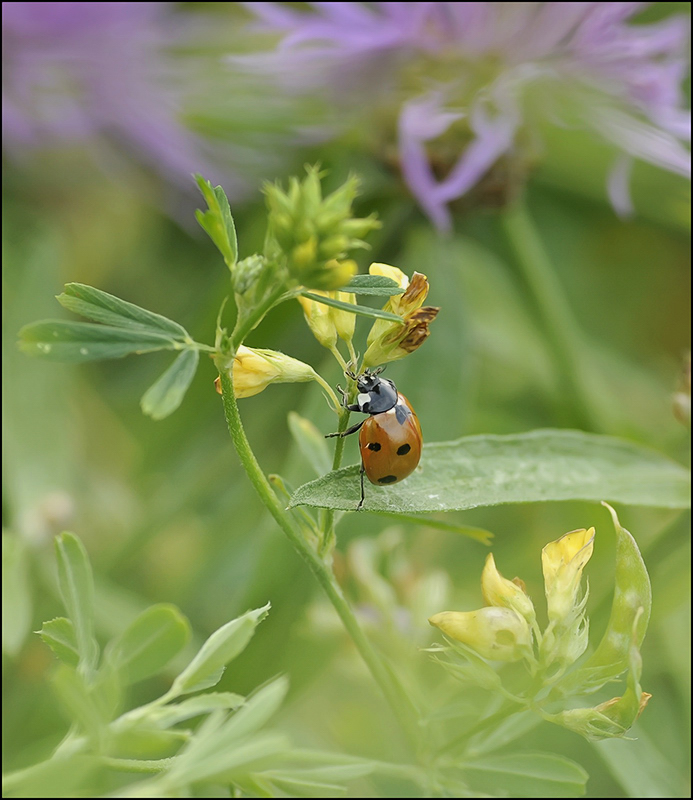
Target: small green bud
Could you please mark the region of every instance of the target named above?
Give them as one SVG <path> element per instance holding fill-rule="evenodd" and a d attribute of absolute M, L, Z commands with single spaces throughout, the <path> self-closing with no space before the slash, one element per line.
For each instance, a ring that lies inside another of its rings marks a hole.
<path fill-rule="evenodd" d="M 232 274 L 232 282 L 235 294 L 244 294 L 257 280 L 267 264 L 265 257 L 255 254 L 237 263 Z"/>
<path fill-rule="evenodd" d="M 345 236 L 341 235 L 337 235 L 321 241 L 319 248 L 319 255 L 326 260 L 343 257 L 349 245 L 349 239 Z"/>

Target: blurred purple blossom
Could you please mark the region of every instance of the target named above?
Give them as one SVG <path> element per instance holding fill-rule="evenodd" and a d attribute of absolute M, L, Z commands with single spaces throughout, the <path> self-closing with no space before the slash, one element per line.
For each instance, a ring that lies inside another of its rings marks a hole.
<path fill-rule="evenodd" d="M 402 172 L 413 194 L 438 227 L 447 229 L 451 223 L 448 203 L 468 192 L 500 157 L 516 154 L 520 132 L 542 120 L 591 130 L 618 150 L 607 190 L 618 212 L 630 211 L 628 179 L 632 159 L 640 159 L 690 178 L 690 111 L 683 107 L 680 86 L 688 71 L 689 19 L 675 16 L 653 24 L 632 23 L 631 18 L 649 4 L 625 2 L 374 2 L 313 2 L 304 12 L 280 3 L 244 3 L 258 20 L 257 28 L 282 36 L 276 50 L 246 58 L 246 65 L 277 78 L 286 89 L 301 93 L 323 91 L 347 121 L 350 110 L 398 120 L 389 136 L 396 138 Z M 443 178 L 438 177 L 431 166 L 430 147 L 440 137 L 455 148 L 453 163 Z M 396 104 L 390 117 L 382 109 Z"/>
<path fill-rule="evenodd" d="M 218 161 L 203 138 L 186 128 L 182 120 L 183 93 L 180 69 L 171 53 L 171 47 L 181 43 L 180 29 L 169 2 L 8 2 L 2 4 L 3 58 L 3 146 L 10 157 L 21 158 L 36 149 L 96 143 L 101 165 L 107 165 L 116 149 L 123 149 L 138 162 L 153 168 L 169 182 L 188 189 L 192 186 L 191 173 L 202 172 L 212 178 L 219 175 Z M 233 180 L 226 174 L 227 191 L 233 192 Z"/>

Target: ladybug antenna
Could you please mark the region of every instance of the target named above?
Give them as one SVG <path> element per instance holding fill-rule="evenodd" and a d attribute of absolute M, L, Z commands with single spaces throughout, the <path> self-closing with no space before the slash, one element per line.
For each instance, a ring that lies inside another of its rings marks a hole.
<path fill-rule="evenodd" d="M 386 368 L 387 365 L 382 365 L 377 368 L 370 373 L 373 375 L 378 375 L 384 372 Z"/>

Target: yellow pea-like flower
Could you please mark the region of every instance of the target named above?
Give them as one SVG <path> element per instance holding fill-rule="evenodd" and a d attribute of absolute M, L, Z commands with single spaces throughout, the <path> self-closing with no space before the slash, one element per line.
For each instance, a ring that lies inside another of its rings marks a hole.
<path fill-rule="evenodd" d="M 486 560 L 481 579 L 482 594 L 487 605 L 508 608 L 512 609 L 518 613 L 531 625 L 536 620 L 534 606 L 519 579 L 509 580 L 503 577 L 497 569 L 493 555 L 489 554 Z"/>
<path fill-rule="evenodd" d="M 384 264 L 374 263 L 369 268 L 369 274 L 384 276 L 393 280 L 404 290 L 403 294 L 391 296 L 383 309 L 403 317 L 403 324 L 379 319 L 373 324 L 367 340 L 368 348 L 364 356 L 364 366 L 370 367 L 400 359 L 418 349 L 430 333 L 429 326 L 438 314 L 439 309 L 431 306 L 422 307 L 429 290 L 428 280 L 425 275 L 415 272 L 410 280 L 399 268 Z"/>
<path fill-rule="evenodd" d="M 309 381 L 317 378 L 315 371 L 307 364 L 277 351 L 240 346 L 234 358 L 232 378 L 235 396 L 240 399 L 252 396 L 259 393 L 272 383 L 288 383 Z M 221 393 L 220 379 L 216 378 L 215 383 L 217 391 Z"/>
<path fill-rule="evenodd" d="M 518 661 L 531 653 L 531 632 L 528 622 L 515 611 L 509 608 L 490 606 L 475 611 L 467 612 L 441 612 L 429 618 L 429 623 L 443 631 L 450 638 L 467 645 L 484 658 L 501 661 Z"/>
<path fill-rule="evenodd" d="M 578 603 L 578 596 L 583 569 L 591 557 L 593 552 L 595 529 L 591 527 L 570 532 L 545 546 L 542 551 L 542 561 L 549 620 L 558 622 L 571 618 Z"/>

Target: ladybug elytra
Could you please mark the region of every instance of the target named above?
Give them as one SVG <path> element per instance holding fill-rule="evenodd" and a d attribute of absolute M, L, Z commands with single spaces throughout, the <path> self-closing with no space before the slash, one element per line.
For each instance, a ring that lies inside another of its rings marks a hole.
<path fill-rule="evenodd" d="M 372 484 L 382 486 L 396 483 L 404 479 L 413 472 L 420 460 L 422 445 L 422 432 L 417 416 L 405 396 L 398 392 L 393 381 L 378 377 L 383 368 L 373 371 L 367 370 L 359 376 L 347 373 L 348 377 L 356 380 L 358 394 L 356 403 L 348 405 L 346 392 L 338 387 L 342 393 L 346 410 L 369 414 L 367 418 L 341 433 L 328 434 L 326 438 L 337 436 L 343 437 L 359 431 L 359 443 L 361 458 L 361 498 L 356 510 L 361 510 L 365 498 L 363 477 L 364 473 Z"/>

